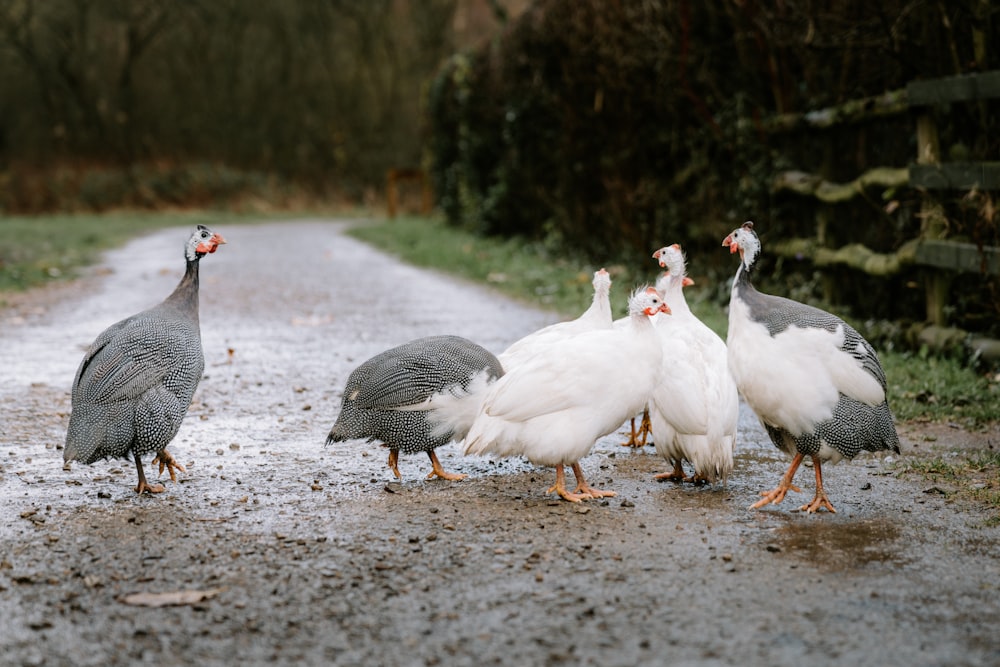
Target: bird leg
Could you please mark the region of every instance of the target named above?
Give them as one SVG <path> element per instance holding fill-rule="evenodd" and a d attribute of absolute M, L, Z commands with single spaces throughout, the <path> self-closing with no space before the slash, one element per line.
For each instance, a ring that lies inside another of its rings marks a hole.
<path fill-rule="evenodd" d="M 672 471 L 655 475 L 654 479 L 658 481 L 666 481 L 681 482 L 690 480 L 684 473 L 682 463 L 680 459 L 674 459 L 674 467 Z"/>
<path fill-rule="evenodd" d="M 160 484 L 148 484 L 145 476 L 141 459 L 138 453 L 133 452 L 138 474 L 138 483 L 135 491 L 140 495 L 145 492 L 156 493 L 161 493 L 165 491 L 165 487 Z"/>
<path fill-rule="evenodd" d="M 434 450 L 430 450 L 427 452 L 432 463 L 433 470 L 427 477 L 427 479 L 439 478 L 451 481 L 456 481 L 461 480 L 467 477 L 467 474 L 454 473 L 450 473 L 444 470 L 435 453 Z"/>
<path fill-rule="evenodd" d="M 816 481 L 816 491 L 814 499 L 808 504 L 800 507 L 800 510 L 809 513 L 815 512 L 824 507 L 834 514 L 836 511 L 833 507 L 823 489 L 822 482 L 821 463 L 818 456 L 812 456 L 814 466 Z"/>
<path fill-rule="evenodd" d="M 579 492 L 583 495 L 592 498 L 615 497 L 617 492 L 596 489 L 588 485 L 584 477 L 582 469 L 578 463 L 573 463 L 572 469 L 577 480 L 577 486 L 574 492 Z"/>
<path fill-rule="evenodd" d="M 639 430 L 639 435 L 641 439 L 638 445 L 639 447 L 643 447 L 647 444 L 653 444 L 651 443 L 647 443 L 647 439 L 652 430 L 648 407 L 643 412 Z"/>
<path fill-rule="evenodd" d="M 803 453 L 796 453 L 790 466 L 777 487 L 770 491 L 765 491 L 760 493 L 763 499 L 750 506 L 750 509 L 756 509 L 768 504 L 777 504 L 781 502 L 789 490 L 800 492 L 802 491 L 791 483 L 796 472 L 804 457 Z"/>
<path fill-rule="evenodd" d="M 647 439 L 648 435 L 651 431 L 651 423 L 648 410 L 645 408 L 638 431 L 636 428 L 634 416 L 630 421 L 631 430 L 630 439 L 621 444 L 623 446 L 639 448 L 644 447 L 647 443 Z"/>
<path fill-rule="evenodd" d="M 388 460 L 388 466 L 394 475 L 397 479 L 401 479 L 401 475 L 398 468 L 398 457 L 399 453 L 398 450 L 390 449 Z"/>
<path fill-rule="evenodd" d="M 638 439 L 636 427 L 635 422 L 634 416 L 630 421 L 631 432 L 629 439 L 621 444 L 621 446 L 628 447 L 638 447 Z"/>
<path fill-rule="evenodd" d="M 594 497 L 587 494 L 581 494 L 571 493 L 566 489 L 564 467 L 562 463 L 555 466 L 556 474 L 556 483 L 545 492 L 548 493 L 556 492 L 562 498 L 571 502 L 579 502 L 585 499 Z"/>
<path fill-rule="evenodd" d="M 159 465 L 159 475 L 163 475 L 164 469 L 168 471 L 171 481 L 176 483 L 177 479 L 175 469 L 186 473 L 186 468 L 181 464 L 164 448 L 164 449 L 157 453 L 156 457 L 151 461 L 151 466 Z"/>

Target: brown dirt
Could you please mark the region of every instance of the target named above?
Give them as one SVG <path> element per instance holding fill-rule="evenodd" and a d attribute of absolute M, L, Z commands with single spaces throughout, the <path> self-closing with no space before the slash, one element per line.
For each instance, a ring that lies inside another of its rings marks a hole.
<path fill-rule="evenodd" d="M 220 229 L 230 242 L 202 266 L 202 328 L 208 368 L 189 415 L 171 449 L 189 470 L 161 496 L 135 496 L 135 470 L 124 460 L 63 468 L 60 449 L 68 417 L 70 383 L 84 346 L 105 326 L 162 298 L 180 277 L 182 231 L 168 230 L 134 241 L 81 281 L 10 297 L 0 317 L 3 412 L 0 424 L 0 494 L 6 506 L 0 540 L 0 663 L 37 665 L 182 664 L 466 665 L 533 664 L 1000 665 L 1000 635 L 996 632 L 1000 528 L 985 525 L 984 507 L 936 492 L 933 483 L 870 457 L 823 469 L 826 485 L 839 514 L 802 515 L 794 510 L 813 490 L 810 470 L 799 472 L 803 491 L 773 509 L 747 510 L 760 490 L 774 486 L 787 464 L 749 414 L 743 413 L 736 469 L 727 487 L 695 488 L 651 481 L 665 466 L 650 446 L 638 453 L 619 446 L 621 433 L 602 439 L 582 464 L 592 483 L 618 491 L 618 497 L 575 505 L 544 495 L 554 473 L 525 463 L 461 457 L 454 445 L 438 450 L 446 469 L 470 473 L 464 482 L 423 481 L 430 465 L 423 455 L 401 458 L 402 483 L 388 474 L 385 449 L 357 442 L 324 448 L 348 372 L 367 357 L 404 340 L 434 333 L 458 333 L 497 351 L 553 317 L 444 276 L 407 267 L 341 235 L 341 222 L 306 221 Z M 907 424 L 900 427 L 905 457 L 987 449 L 1000 443 L 997 427 L 978 433 L 936 424 Z"/>

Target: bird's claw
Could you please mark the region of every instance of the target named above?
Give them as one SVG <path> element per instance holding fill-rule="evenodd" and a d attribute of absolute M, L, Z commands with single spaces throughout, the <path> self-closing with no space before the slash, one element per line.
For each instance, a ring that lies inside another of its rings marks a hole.
<path fill-rule="evenodd" d="M 592 498 L 592 495 L 572 493 L 557 484 L 549 488 L 546 492 L 548 494 L 555 492 L 562 498 L 570 502 L 580 502 L 583 500 Z"/>
<path fill-rule="evenodd" d="M 799 510 L 808 513 L 817 512 L 820 508 L 825 508 L 832 513 L 836 513 L 836 511 L 828 499 L 825 494 L 820 495 L 819 494 L 809 503 L 800 507 Z"/>
<path fill-rule="evenodd" d="M 763 499 L 751 505 L 749 509 L 756 509 L 764 506 L 768 504 L 780 504 L 789 490 L 801 493 L 801 489 L 794 485 L 789 484 L 783 485 L 769 491 L 759 492 Z"/>
<path fill-rule="evenodd" d="M 433 470 L 427 475 L 426 479 L 430 480 L 436 478 L 443 479 L 449 481 L 459 481 L 465 479 L 469 475 L 460 473 L 451 473 L 442 469 L 440 470 Z"/>
<path fill-rule="evenodd" d="M 165 469 L 166 469 L 172 482 L 176 482 L 177 478 L 175 470 L 186 473 L 186 468 L 180 463 L 165 449 L 157 453 L 156 457 L 152 460 L 151 465 L 158 465 L 158 475 L 162 475 Z M 163 487 L 160 485 L 160 491 L 153 491 L 154 493 L 163 491 Z"/>
<path fill-rule="evenodd" d="M 135 489 L 136 493 L 140 495 L 145 492 L 154 493 L 162 493 L 165 491 L 165 487 L 161 484 L 150 484 L 143 480 L 140 481 Z"/>

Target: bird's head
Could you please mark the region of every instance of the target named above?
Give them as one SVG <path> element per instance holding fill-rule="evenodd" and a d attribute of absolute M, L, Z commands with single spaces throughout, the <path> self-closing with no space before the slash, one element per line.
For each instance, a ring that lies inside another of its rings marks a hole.
<path fill-rule="evenodd" d="M 680 245 L 676 243 L 669 246 L 664 247 L 658 250 L 653 254 L 653 258 L 657 259 L 661 267 L 665 268 L 668 275 L 675 277 L 680 277 L 682 286 L 694 285 L 694 281 L 689 278 L 685 275 L 686 267 L 684 254 Z"/>
<path fill-rule="evenodd" d="M 592 283 L 594 291 L 606 293 L 608 292 L 612 283 L 609 273 L 603 268 L 602 268 L 594 272 Z"/>
<path fill-rule="evenodd" d="M 745 221 L 741 227 L 733 231 L 723 240 L 722 245 L 729 247 L 731 253 L 739 252 L 744 265 L 749 269 L 755 262 L 760 250 L 760 242 L 754 230 L 754 225 L 752 221 Z"/>
<path fill-rule="evenodd" d="M 201 258 L 206 254 L 213 253 L 217 250 L 218 246 L 226 243 L 223 237 L 219 234 L 211 230 L 207 227 L 199 224 L 190 237 L 186 245 L 185 254 L 188 261 L 194 261 Z"/>
<path fill-rule="evenodd" d="M 629 310 L 630 314 L 637 314 L 641 313 L 651 317 L 659 313 L 671 314 L 671 310 L 663 299 L 662 295 L 653 287 L 644 286 L 635 290 L 632 295 L 629 302 Z"/>

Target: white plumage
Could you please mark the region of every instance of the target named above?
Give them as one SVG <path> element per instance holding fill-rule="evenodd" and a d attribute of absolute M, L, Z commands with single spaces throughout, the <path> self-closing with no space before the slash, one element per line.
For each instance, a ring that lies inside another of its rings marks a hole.
<path fill-rule="evenodd" d="M 661 379 L 650 397 L 649 408 L 653 439 L 658 453 L 674 466 L 673 471 L 656 476 L 661 479 L 714 483 L 718 479 L 724 483 L 732 470 L 738 420 L 739 398 L 736 384 L 728 369 L 726 343 L 691 312 L 682 291 L 684 286 L 692 283 L 685 273 L 685 262 L 680 246 L 676 244 L 657 251 L 654 255 L 668 271 L 657 284 L 673 314 L 669 317 L 657 319 L 656 328 L 663 350 Z M 694 475 L 689 479 L 683 472 L 683 460 L 694 466 Z"/>
<path fill-rule="evenodd" d="M 661 374 L 661 347 L 649 317 L 658 312 L 671 312 L 654 288 L 636 290 L 629 302 L 630 319 L 628 327 L 587 331 L 565 339 L 548 353 L 536 355 L 510 370 L 495 383 L 484 399 L 482 408 L 466 438 L 465 454 L 490 454 L 501 457 L 521 455 L 536 464 L 556 467 L 557 482 L 550 490 L 571 501 L 615 495 L 611 492 L 591 488 L 584 479 L 578 461 L 588 454 L 597 439 L 615 430 L 626 419 L 640 411 Z M 564 465 L 572 465 L 578 484 L 574 494 L 565 490 Z"/>
<path fill-rule="evenodd" d="M 732 286 L 727 343 L 729 366 L 741 394 L 760 419 L 774 444 L 794 458 L 777 488 L 760 493 L 763 498 L 751 507 L 781 502 L 789 490 L 799 491 L 791 482 L 805 455 L 812 458 L 816 480 L 816 492 L 813 500 L 800 508 L 810 513 L 823 507 L 835 511 L 822 487 L 822 462 L 851 458 L 863 450 L 875 452 L 885 450 L 899 451 L 899 440 L 886 399 L 886 377 L 874 349 L 855 329 L 838 317 L 808 305 L 758 292 L 749 280 L 761 247 L 751 221 L 745 223 L 722 241 L 733 253 L 739 252 L 742 259 Z"/>
<path fill-rule="evenodd" d="M 535 356 L 550 345 L 559 343 L 572 336 L 587 331 L 610 328 L 612 324 L 612 315 L 609 296 L 611 281 L 608 272 L 602 268 L 594 273 L 592 283 L 594 292 L 591 306 L 576 319 L 547 326 L 519 339 L 498 356 L 506 373 Z"/>

